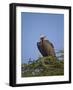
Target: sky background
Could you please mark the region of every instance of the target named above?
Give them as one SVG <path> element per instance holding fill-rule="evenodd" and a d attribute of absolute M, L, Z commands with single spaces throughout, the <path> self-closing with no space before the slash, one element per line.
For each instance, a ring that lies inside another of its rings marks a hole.
<path fill-rule="evenodd" d="M 30 57 L 32 60 L 35 60 L 41 55 L 37 47 L 37 42 L 39 42 L 40 38 L 41 35 L 45 35 L 49 41 L 53 43 L 55 50 L 62 50 L 64 47 L 64 15 L 62 14 L 56 14 L 40 13 L 32 13 L 22 12 L 21 15 L 21 55 L 22 63 L 27 63 Z"/>

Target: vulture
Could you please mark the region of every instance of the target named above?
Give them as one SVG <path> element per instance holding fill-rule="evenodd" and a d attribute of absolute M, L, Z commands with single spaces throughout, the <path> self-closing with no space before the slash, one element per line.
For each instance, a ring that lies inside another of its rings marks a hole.
<path fill-rule="evenodd" d="M 39 43 L 38 41 L 37 44 L 38 49 L 42 55 L 43 56 L 55 56 L 55 54 L 54 45 L 48 40 L 47 40 L 45 36 L 41 36 L 40 39 Z"/>

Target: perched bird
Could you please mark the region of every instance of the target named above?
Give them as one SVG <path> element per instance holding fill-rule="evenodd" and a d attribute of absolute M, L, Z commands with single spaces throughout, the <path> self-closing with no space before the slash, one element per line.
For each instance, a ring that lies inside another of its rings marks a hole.
<path fill-rule="evenodd" d="M 40 52 L 43 56 L 55 56 L 55 52 L 53 44 L 48 40 L 47 41 L 46 36 L 41 36 L 40 38 L 40 42 L 37 42 L 37 46 Z"/>

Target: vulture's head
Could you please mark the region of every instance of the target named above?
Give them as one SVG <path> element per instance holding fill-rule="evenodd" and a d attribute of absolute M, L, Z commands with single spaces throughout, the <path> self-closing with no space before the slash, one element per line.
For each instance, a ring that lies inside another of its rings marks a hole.
<path fill-rule="evenodd" d="M 41 35 L 40 37 L 40 41 L 47 40 L 46 36 L 45 35 Z"/>

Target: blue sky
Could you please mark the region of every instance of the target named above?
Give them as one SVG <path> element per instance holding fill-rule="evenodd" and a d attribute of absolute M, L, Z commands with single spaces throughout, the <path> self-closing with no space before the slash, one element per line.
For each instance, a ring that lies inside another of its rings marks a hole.
<path fill-rule="evenodd" d="M 38 42 L 40 38 L 40 34 L 41 36 L 42 34 L 48 37 L 46 38 L 51 42 L 53 43 L 55 49 L 60 50 L 64 48 L 64 15 L 62 14 L 56 14 L 40 13 L 32 13 L 22 12 L 21 15 L 21 54 L 22 64 L 23 62 L 27 63 L 29 58 L 32 58 L 34 60 L 38 58 L 40 54 L 40 53 L 37 47 L 37 42 Z"/>

